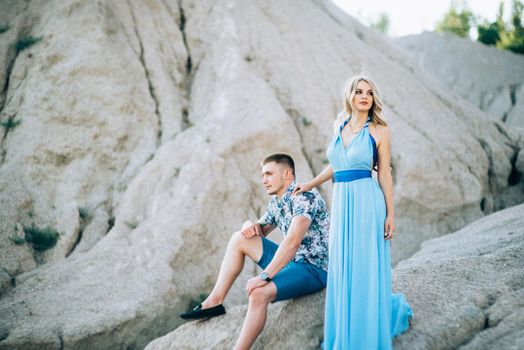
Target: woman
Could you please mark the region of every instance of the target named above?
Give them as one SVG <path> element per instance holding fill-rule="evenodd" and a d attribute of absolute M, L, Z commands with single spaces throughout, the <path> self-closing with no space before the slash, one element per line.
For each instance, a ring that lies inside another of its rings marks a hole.
<path fill-rule="evenodd" d="M 393 183 L 390 168 L 390 134 L 388 126 L 381 116 L 382 104 L 375 83 L 367 77 L 360 75 L 351 79 L 344 89 L 344 111 L 334 122 L 334 136 L 327 150 L 330 165 L 309 183 L 296 185 L 295 193 L 306 191 L 334 178 L 329 246 L 329 261 L 325 311 L 324 338 L 324 349 L 391 349 L 393 337 L 407 330 L 413 312 L 402 294 L 392 294 L 391 281 L 390 240 L 395 232 L 393 198 Z M 377 181 L 370 176 L 373 169 L 377 170 Z"/>

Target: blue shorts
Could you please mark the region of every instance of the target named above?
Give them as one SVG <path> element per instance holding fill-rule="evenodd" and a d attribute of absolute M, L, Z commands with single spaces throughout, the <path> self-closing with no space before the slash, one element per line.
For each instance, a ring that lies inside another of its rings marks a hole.
<path fill-rule="evenodd" d="M 278 301 L 297 297 L 303 295 L 312 293 L 321 290 L 326 287 L 327 277 L 327 272 L 310 263 L 301 260 L 297 261 L 292 260 L 274 276 L 272 280 L 275 284 L 277 289 L 277 295 L 274 301 Z M 262 269 L 267 268 L 279 246 L 274 242 L 261 236 L 263 245 L 263 253 L 261 258 L 257 263 Z"/>

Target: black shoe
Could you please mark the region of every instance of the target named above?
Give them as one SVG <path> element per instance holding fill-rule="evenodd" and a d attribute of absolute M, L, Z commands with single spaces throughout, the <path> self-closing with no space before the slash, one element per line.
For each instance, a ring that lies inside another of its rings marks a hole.
<path fill-rule="evenodd" d="M 221 304 L 207 309 L 202 309 L 202 304 L 199 304 L 194 308 L 190 311 L 179 315 L 182 319 L 198 319 L 209 318 L 222 315 L 226 313 L 225 307 Z"/>

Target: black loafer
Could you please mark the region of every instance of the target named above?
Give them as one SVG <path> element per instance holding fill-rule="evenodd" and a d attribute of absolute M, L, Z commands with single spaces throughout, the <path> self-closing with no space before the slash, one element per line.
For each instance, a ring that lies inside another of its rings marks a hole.
<path fill-rule="evenodd" d="M 201 303 L 194 308 L 190 311 L 179 315 L 182 319 L 200 319 L 209 318 L 222 315 L 226 313 L 224 306 L 220 304 L 211 308 L 203 309 Z"/>

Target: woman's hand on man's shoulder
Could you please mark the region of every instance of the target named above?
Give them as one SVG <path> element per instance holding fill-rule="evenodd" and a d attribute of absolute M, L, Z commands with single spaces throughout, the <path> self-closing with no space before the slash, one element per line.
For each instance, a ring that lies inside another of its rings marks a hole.
<path fill-rule="evenodd" d="M 294 190 L 293 189 L 292 195 L 295 196 L 300 194 L 311 190 L 312 189 L 309 184 L 305 183 L 306 184 L 298 183 L 297 183 Z"/>

